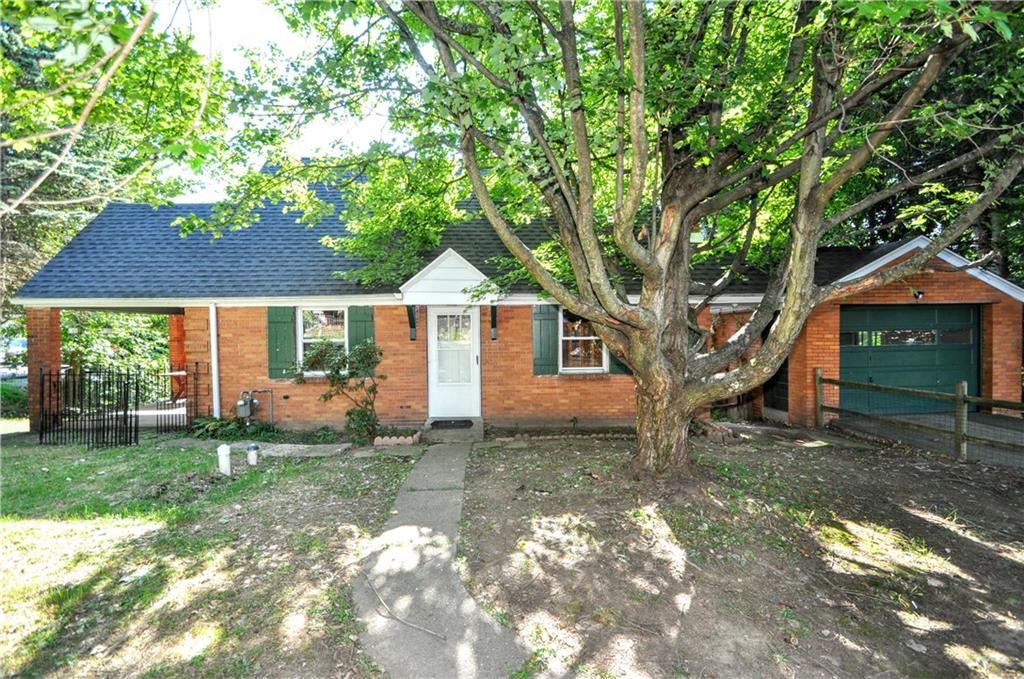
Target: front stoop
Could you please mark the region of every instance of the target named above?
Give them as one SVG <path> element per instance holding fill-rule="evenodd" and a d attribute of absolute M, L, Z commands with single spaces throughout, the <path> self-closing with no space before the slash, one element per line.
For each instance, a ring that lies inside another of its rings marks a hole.
<path fill-rule="evenodd" d="M 483 419 L 479 418 L 431 418 L 426 421 L 421 437 L 424 442 L 433 443 L 446 443 L 475 442 L 482 441 L 484 437 Z M 434 428 L 433 423 L 440 421 L 449 421 L 453 419 L 471 421 L 471 426 L 463 428 Z"/>

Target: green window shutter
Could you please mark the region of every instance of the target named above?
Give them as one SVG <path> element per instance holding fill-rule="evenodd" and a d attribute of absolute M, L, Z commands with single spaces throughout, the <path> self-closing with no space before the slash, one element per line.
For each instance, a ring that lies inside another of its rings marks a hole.
<path fill-rule="evenodd" d="M 631 370 L 612 353 L 609 350 L 609 374 L 621 374 L 632 375 Z"/>
<path fill-rule="evenodd" d="M 297 356 L 296 349 L 296 327 L 295 323 L 296 311 L 294 307 L 267 307 L 268 372 L 270 378 L 288 378 L 293 376 Z"/>
<path fill-rule="evenodd" d="M 558 306 L 543 304 L 533 306 L 532 333 L 533 355 L 533 371 L 535 375 L 554 375 L 558 373 Z"/>
<path fill-rule="evenodd" d="M 347 308 L 348 320 L 348 344 L 349 350 L 366 341 L 375 341 L 374 326 L 374 310 L 372 306 L 351 306 Z M 372 370 L 369 376 L 373 375 Z"/>
<path fill-rule="evenodd" d="M 372 306 L 352 306 L 347 308 L 348 318 L 348 345 L 350 349 L 367 340 L 374 341 L 374 311 Z"/>

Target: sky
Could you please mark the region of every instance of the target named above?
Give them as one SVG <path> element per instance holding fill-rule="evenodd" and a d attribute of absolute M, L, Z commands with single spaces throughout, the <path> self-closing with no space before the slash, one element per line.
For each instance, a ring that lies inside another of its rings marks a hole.
<path fill-rule="evenodd" d="M 272 43 L 277 44 L 286 58 L 299 59 L 317 46 L 316 41 L 292 32 L 280 14 L 262 0 L 220 0 L 208 7 L 199 7 L 199 0 L 155 0 L 158 18 L 155 24 L 157 30 L 191 30 L 194 36 L 194 45 L 199 53 L 220 57 L 226 69 L 241 72 L 247 64 L 240 51 L 244 49 L 261 49 Z M 294 155 L 312 155 L 338 141 L 355 150 L 365 149 L 371 142 L 388 135 L 387 120 L 382 111 L 341 126 L 320 120 L 308 125 L 291 149 Z M 224 184 L 206 177 L 196 189 L 177 198 L 177 202 L 207 202 L 224 197 Z M 241 125 L 237 119 L 233 125 Z"/>

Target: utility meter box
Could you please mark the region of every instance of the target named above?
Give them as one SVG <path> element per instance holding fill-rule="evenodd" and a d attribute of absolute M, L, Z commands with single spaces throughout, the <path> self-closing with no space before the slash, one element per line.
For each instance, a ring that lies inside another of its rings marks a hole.
<path fill-rule="evenodd" d="M 239 399 L 236 404 L 236 417 L 240 419 L 246 419 L 252 417 L 256 410 L 260 402 L 248 395 L 247 395 Z"/>

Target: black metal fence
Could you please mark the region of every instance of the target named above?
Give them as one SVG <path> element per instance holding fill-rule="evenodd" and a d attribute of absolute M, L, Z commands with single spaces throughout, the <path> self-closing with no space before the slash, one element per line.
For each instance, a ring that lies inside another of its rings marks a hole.
<path fill-rule="evenodd" d="M 85 444 L 92 448 L 124 446 L 138 444 L 140 428 L 166 433 L 190 428 L 197 413 L 198 389 L 198 365 L 190 370 L 183 369 L 155 372 L 115 370 L 72 370 L 41 371 L 38 376 L 39 442 L 45 444 Z"/>
<path fill-rule="evenodd" d="M 955 394 L 827 378 L 818 371 L 816 375 L 817 415 L 819 426 L 825 425 L 902 442 L 915 447 L 954 455 L 960 458 L 1015 467 L 1024 467 L 1024 403 L 989 399 L 968 395 L 966 382 L 958 383 Z"/>
<path fill-rule="evenodd" d="M 156 373 L 140 373 L 140 387 L 142 395 L 141 409 L 139 413 L 141 428 L 162 433 L 189 430 L 198 414 L 199 367 L 196 363 L 188 369 L 184 368 Z"/>

